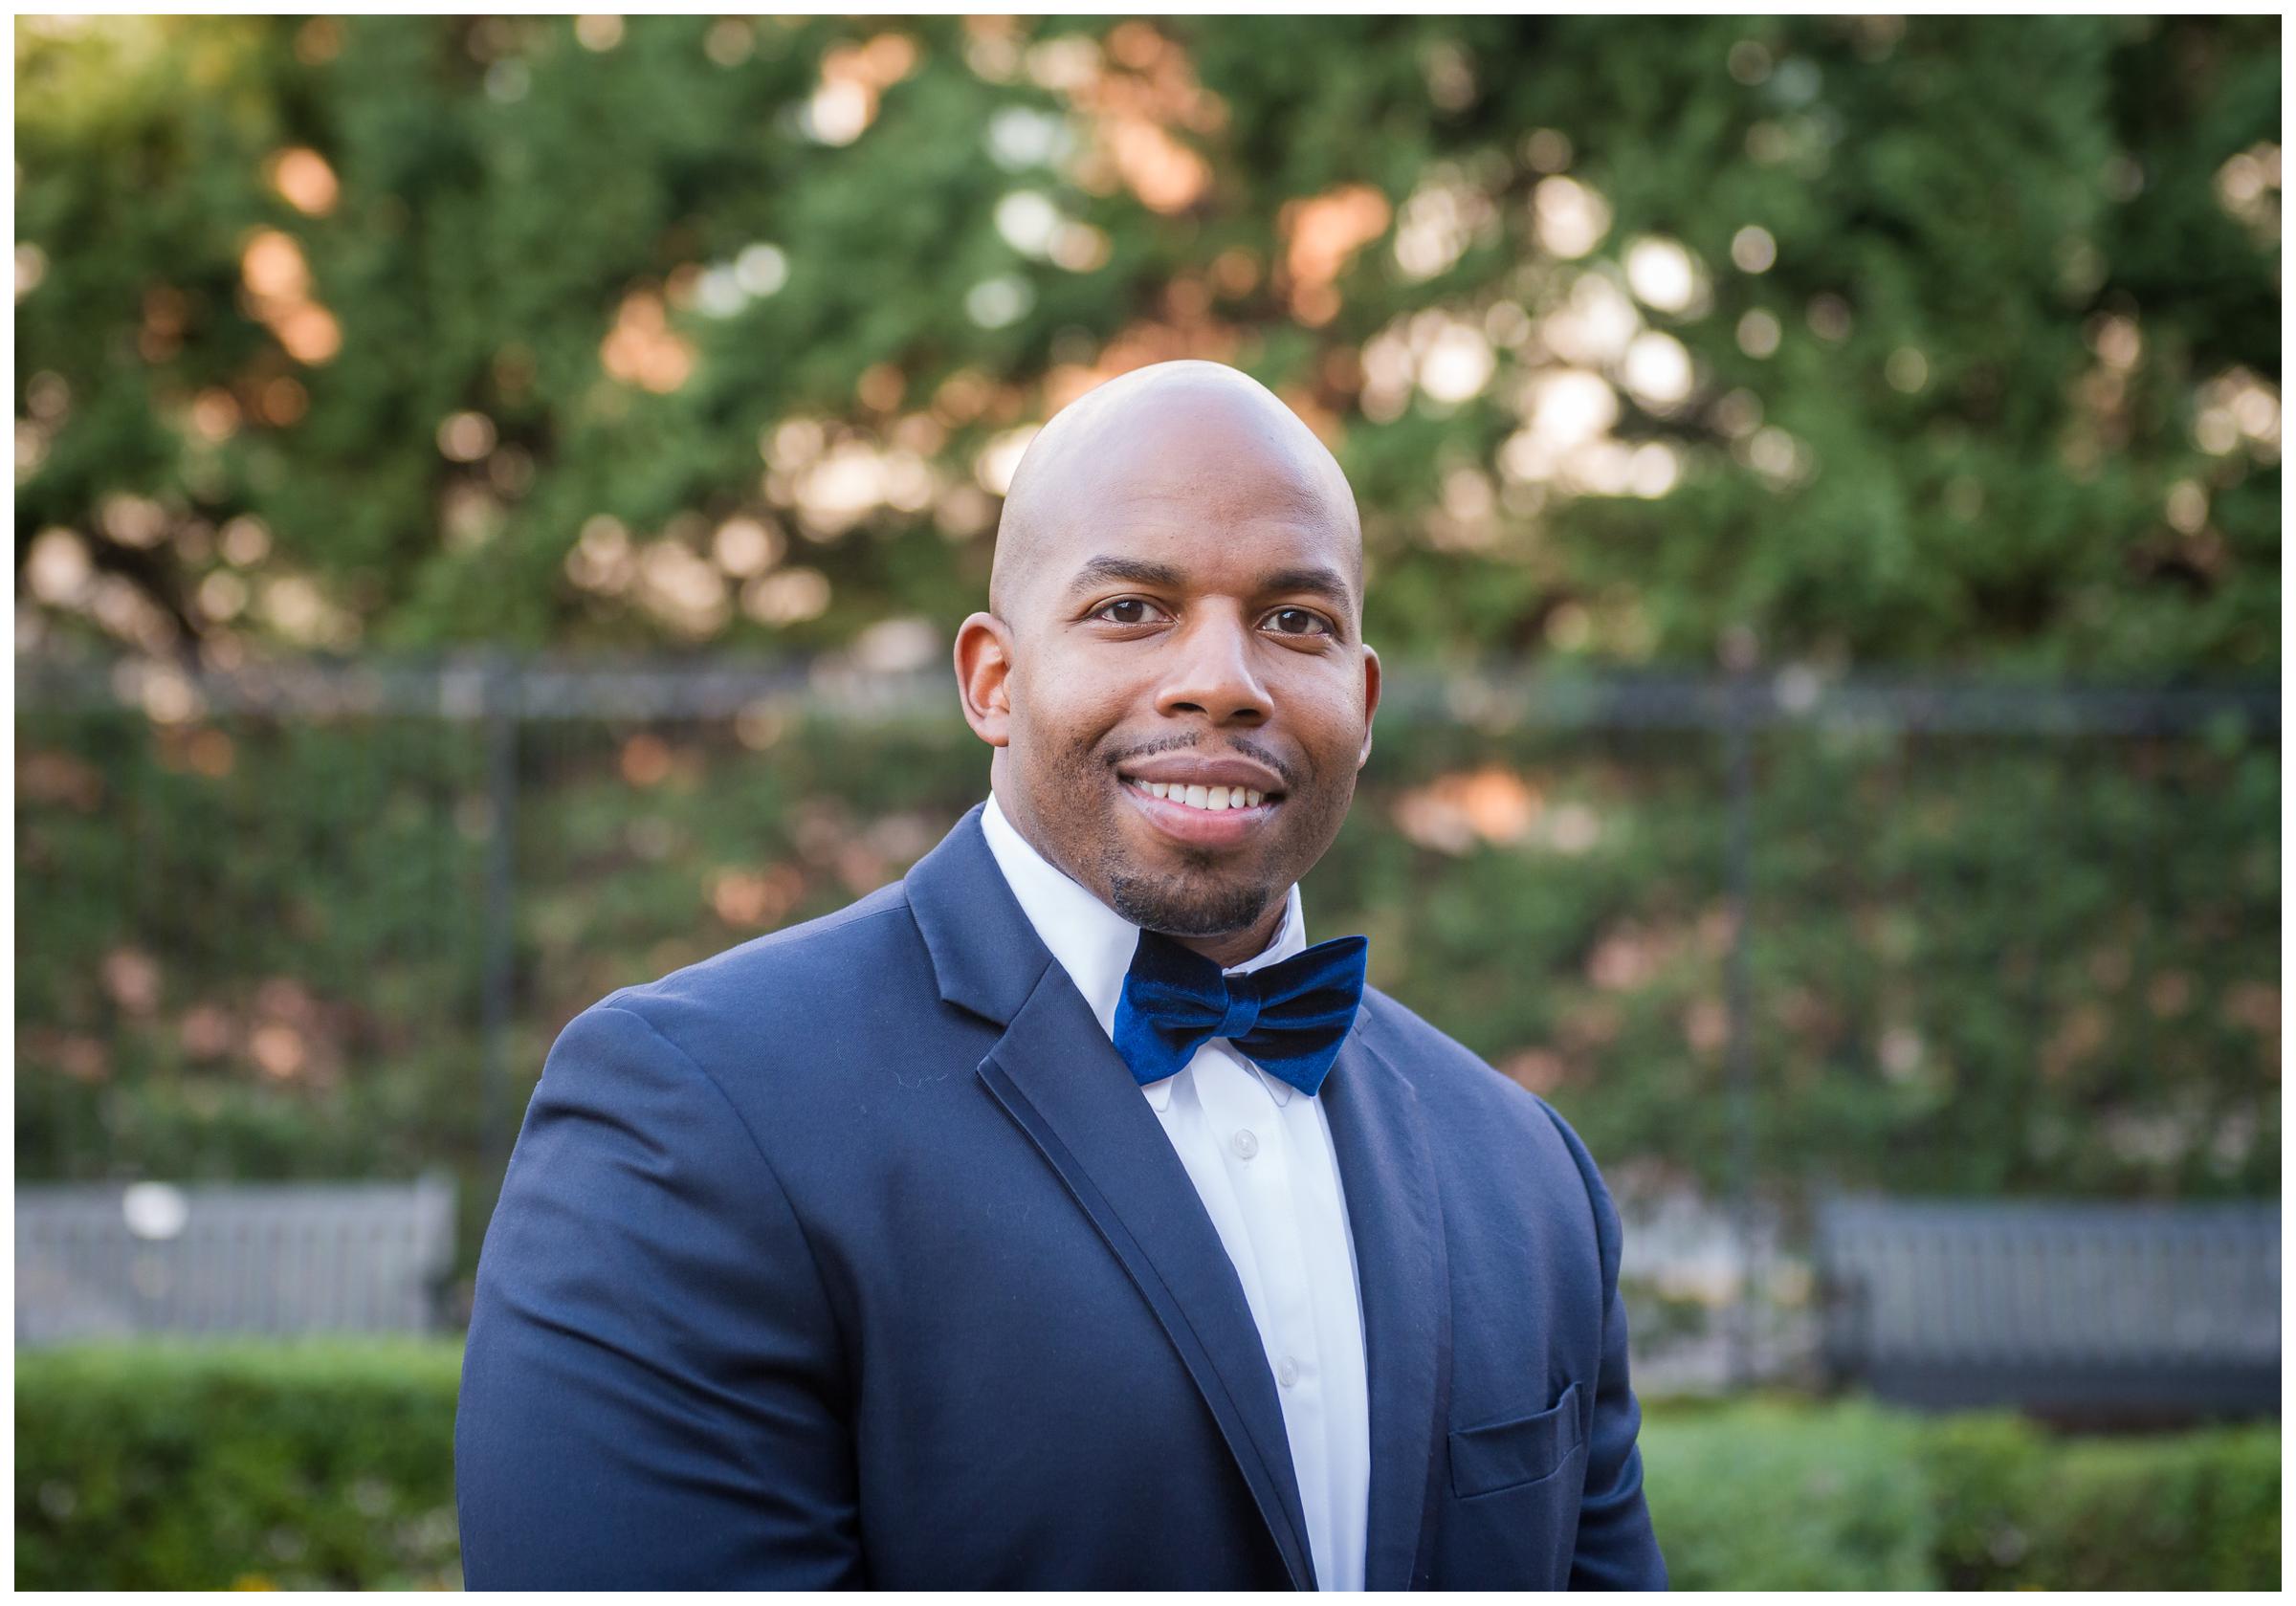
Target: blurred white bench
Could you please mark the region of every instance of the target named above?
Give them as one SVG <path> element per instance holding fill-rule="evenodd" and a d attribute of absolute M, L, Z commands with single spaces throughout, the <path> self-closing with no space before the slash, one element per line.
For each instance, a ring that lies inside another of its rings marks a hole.
<path fill-rule="evenodd" d="M 15 1191 L 16 1343 L 40 1345 L 155 1333 L 286 1335 L 329 1332 L 415 1332 L 441 1326 L 443 1294 L 454 1255 L 454 1190 L 450 1177 L 428 1177 L 411 1182 L 19 1185 Z"/>

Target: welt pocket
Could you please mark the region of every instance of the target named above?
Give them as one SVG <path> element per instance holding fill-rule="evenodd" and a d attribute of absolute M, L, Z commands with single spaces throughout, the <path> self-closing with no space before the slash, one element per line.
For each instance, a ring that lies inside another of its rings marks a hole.
<path fill-rule="evenodd" d="M 1579 1446 L 1578 1385 L 1574 1381 L 1551 1408 L 1532 1416 L 1451 1431 L 1448 1438 L 1453 1495 L 1463 1499 L 1535 1482 L 1556 1473 Z"/>

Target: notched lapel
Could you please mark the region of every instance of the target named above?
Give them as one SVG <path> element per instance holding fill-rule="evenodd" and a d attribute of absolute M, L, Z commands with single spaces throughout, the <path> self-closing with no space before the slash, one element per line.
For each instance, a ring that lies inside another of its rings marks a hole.
<path fill-rule="evenodd" d="M 1361 1015 L 1336 1058 L 1322 1094 L 1355 1243 L 1365 1327 L 1371 1447 L 1366 1588 L 1373 1591 L 1409 1589 L 1420 1579 L 1423 1531 L 1434 1475 L 1436 1437 L 1447 1409 L 1451 1344 L 1447 1268 L 1434 1158 L 1417 1091 L 1392 1063 L 1366 1043 Z"/>
<path fill-rule="evenodd" d="M 1063 968 L 1050 964 L 1010 1022 L 1005 1034 L 979 1067 L 980 1078 L 1057 1171 L 1149 1303 L 1211 1410 L 1277 1544 L 1295 1588 L 1314 1589 L 1314 1570 L 1280 1403 L 1241 1283 L 1187 1173 L 1121 1059 Z"/>

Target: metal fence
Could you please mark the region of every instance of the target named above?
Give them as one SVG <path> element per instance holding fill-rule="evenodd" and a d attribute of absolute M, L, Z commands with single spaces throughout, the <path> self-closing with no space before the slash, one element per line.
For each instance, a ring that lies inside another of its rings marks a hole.
<path fill-rule="evenodd" d="M 41 1345 L 154 1333 L 289 1335 L 423 1331 L 438 1327 L 454 1248 L 454 1188 L 451 1179 L 433 1176 L 410 1183 L 229 1184 L 180 1188 L 166 1184 L 23 1186 L 14 1196 L 15 1335 L 19 1345 Z"/>
<path fill-rule="evenodd" d="M 1860 1382 L 1885 1398 L 1933 1408 L 2017 1404 L 2087 1417 L 2195 1411 L 2271 1412 L 2278 1408 L 2281 1383 L 2281 1236 L 2278 1205 L 2119 1205 L 1847 1199 L 1829 1201 L 1819 1217 L 1816 1257 L 1826 1285 L 1827 1355 L 1836 1376 Z"/>
<path fill-rule="evenodd" d="M 770 730 L 811 717 L 875 734 L 962 731 L 945 672 L 872 671 L 847 658 L 807 664 L 523 659 L 495 654 L 440 660 L 298 661 L 198 672 L 165 664 L 19 660 L 19 798 L 27 761 L 44 765 L 28 795 L 67 801 L 94 786 L 69 755 L 157 736 L 179 746 L 170 766 L 221 775 L 232 762 L 226 729 L 280 733 L 347 725 L 378 734 L 352 756 L 313 755 L 285 781 L 201 815 L 158 793 L 105 797 L 99 807 L 120 825 L 117 851 L 28 867 L 54 881 L 78 875 L 147 952 L 219 974 L 233 961 L 218 923 L 262 924 L 264 938 L 321 946 L 330 923 L 356 915 L 378 933 L 359 954 L 336 958 L 342 989 L 374 991 L 399 1038 L 354 1041 L 350 1050 L 403 1063 L 430 1052 L 425 1018 L 471 1019 L 483 1054 L 475 1079 L 452 1067 L 419 1111 L 369 1103 L 357 1120 L 409 1130 L 404 1174 L 423 1162 L 421 1133 L 478 1133 L 482 1155 L 464 1222 L 466 1263 L 519 1116 L 516 1096 L 558 1025 L 520 953 L 580 920 L 655 930 L 675 914 L 624 906 L 618 886 L 587 877 L 608 826 L 645 858 L 670 827 L 657 819 L 621 827 L 576 804 L 554 814 L 546 841 L 530 824 L 537 800 L 562 794 L 597 753 L 648 785 L 673 774 L 670 759 L 630 733 L 660 729 L 735 733 L 770 773 Z M 1722 1302 L 1737 1313 L 1725 1344 L 1733 1375 L 1761 1371 L 1754 1306 L 1777 1226 L 1758 1220 L 1757 1000 L 1751 952 L 1774 908 L 1756 873 L 1758 848 L 1814 833 L 1807 810 L 1831 810 L 1823 831 L 1852 839 L 1861 803 L 1845 798 L 1789 803 L 1764 791 L 1761 767 L 1779 743 L 1888 737 L 2010 746 L 2036 755 L 2052 794 L 2079 803 L 2084 773 L 2054 759 L 2164 743 L 2278 747 L 2278 687 L 2082 685 L 1827 675 L 1804 666 L 1702 675 L 1416 669 L 1389 668 L 1381 726 L 1547 734 L 1626 766 L 1688 765 L 1708 803 L 1694 855 L 1723 915 L 1718 1015 L 1706 1026 L 1723 1068 L 1727 1188 L 1739 1264 Z M 211 907 L 208 883 L 186 884 L 179 849 L 220 832 L 282 864 L 327 855 L 346 862 L 321 894 L 252 909 Z M 282 992 L 232 1042 L 282 1080 L 326 1075 L 314 1000 Z M 103 1134 L 76 1128 L 86 1100 L 46 1107 L 19 1091 L 19 1135 L 58 1149 L 70 1175 L 100 1174 Z M 2174 911 L 2182 892 L 2162 879 L 2175 845 L 2119 834 L 2106 874 L 2149 886 L 2157 909 Z M 109 1076 L 83 1035 L 56 1034 L 36 1045 L 76 1078 Z M 850 872 L 857 888 L 930 845 L 914 824 Z M 101 1000 L 69 1004 L 94 1019 L 135 1015 L 132 962 Z M 751 913 L 780 907 L 769 883 L 729 883 L 724 901 Z M 197 1141 L 144 1132 L 141 1142 L 214 1169 Z M 240 1116 L 231 1108 L 181 1113 L 183 1132 L 209 1132 Z M 445 832 L 457 846 L 446 859 L 404 850 Z M 2244 914 L 2241 941 L 2265 941 L 2261 905 Z M 1960 889 L 1996 899 L 2016 918 L 2013 889 Z M 26 716 L 49 732 L 28 761 Z M 168 1116 L 140 1110 L 122 1116 L 157 1128 Z M 263 1142 L 258 1117 L 246 1115 L 247 1143 Z M 35 995 L 27 1016 L 65 1003 Z"/>

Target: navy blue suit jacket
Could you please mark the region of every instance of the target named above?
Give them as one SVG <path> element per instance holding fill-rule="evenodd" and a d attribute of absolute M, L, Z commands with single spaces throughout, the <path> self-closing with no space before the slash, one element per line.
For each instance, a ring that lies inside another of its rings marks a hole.
<path fill-rule="evenodd" d="M 1167 1136 L 1079 993 L 1033 932 L 989 852 L 975 808 L 902 880 L 840 912 L 600 1001 L 568 1024 L 547 1058 L 483 1246 L 457 1414 L 457 1492 L 466 1579 L 472 1587 L 1313 1587 L 1314 1579 L 1277 1392 L 1237 1275 Z M 1554 1111 L 1389 997 L 1370 989 L 1322 1092 L 1357 1247 L 1367 1352 L 1371 1444 L 1369 1587 L 1663 1587 L 1666 1577 L 1644 1501 L 1613 1206 L 1584 1148 Z"/>

